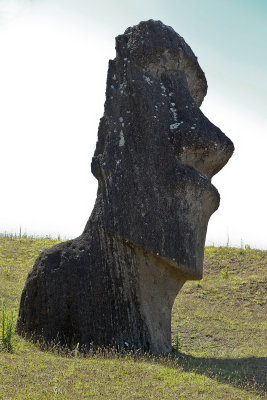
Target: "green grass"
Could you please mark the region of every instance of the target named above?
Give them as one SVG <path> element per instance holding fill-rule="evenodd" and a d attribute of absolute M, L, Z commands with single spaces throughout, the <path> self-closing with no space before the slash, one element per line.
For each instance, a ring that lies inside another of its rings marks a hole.
<path fill-rule="evenodd" d="M 266 337 L 266 318 L 264 312 L 264 307 L 266 300 L 266 279 L 267 251 L 221 247 L 210 247 L 205 249 L 204 272 L 204 279 L 196 282 L 187 282 L 177 297 L 173 308 L 172 323 L 173 345 L 180 349 L 181 353 L 175 352 L 171 357 L 155 357 L 148 355 L 118 354 L 112 351 L 83 356 L 76 351 L 68 352 L 55 348 L 45 351 L 15 335 L 13 347 L 13 352 L 0 351 L 0 400 L 45 399 L 189 399 L 213 400 L 218 399 L 262 399 L 264 395 L 266 372 L 266 347 L 263 342 Z M 59 242 L 47 238 L 45 239 L 0 237 L 0 297 L 5 299 L 7 311 L 15 310 L 17 316 L 20 296 L 27 275 L 35 259 L 42 250 Z"/>
<path fill-rule="evenodd" d="M 5 301 L 5 299 L 2 299 L 1 304 L 1 316 L 0 337 L 0 350 L 11 352 L 13 351 L 13 345 L 15 329 L 15 324 L 14 311 L 7 311 Z"/>

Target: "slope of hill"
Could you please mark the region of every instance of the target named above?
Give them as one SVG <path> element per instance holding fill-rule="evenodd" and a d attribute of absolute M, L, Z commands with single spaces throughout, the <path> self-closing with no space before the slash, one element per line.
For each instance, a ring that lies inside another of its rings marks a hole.
<path fill-rule="evenodd" d="M 76 399 L 241 399 L 262 399 L 266 390 L 267 355 L 266 340 L 266 317 L 264 313 L 264 307 L 266 300 L 266 279 L 267 251 L 221 247 L 209 247 L 205 249 L 204 272 L 204 279 L 196 282 L 187 282 L 177 297 L 173 307 L 172 328 L 174 353 L 167 357 L 155 357 L 148 355 L 118 354 L 112 349 L 84 356 L 76 350 L 66 351 L 53 346 L 46 352 L 15 335 L 12 352 L 1 350 L 0 355 L 0 399 Z M 8 313 L 13 309 L 17 315 L 20 296 L 27 275 L 35 259 L 42 250 L 59 242 L 47 238 L 43 239 L 0 237 L 0 298 L 4 298 Z"/>

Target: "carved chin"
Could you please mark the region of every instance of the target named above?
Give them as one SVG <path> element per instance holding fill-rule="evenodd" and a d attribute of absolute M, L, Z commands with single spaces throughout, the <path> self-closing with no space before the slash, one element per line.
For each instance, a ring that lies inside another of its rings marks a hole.
<path fill-rule="evenodd" d="M 178 278 L 198 280 L 202 278 L 203 268 L 203 257 L 207 227 L 209 219 L 213 213 L 219 206 L 219 194 L 214 187 L 213 191 L 192 188 L 188 188 L 182 199 L 184 213 L 180 213 L 180 208 L 177 208 L 177 214 L 171 216 L 167 222 L 168 227 L 163 234 L 160 242 L 161 246 L 156 249 L 153 245 L 150 250 L 158 257 L 158 261 L 171 267 L 176 274 Z M 181 196 L 179 200 L 179 205 L 181 205 Z"/>
<path fill-rule="evenodd" d="M 218 191 L 206 178 L 186 174 L 177 176 L 177 180 L 172 187 L 166 187 L 165 197 L 161 188 L 155 188 L 153 201 L 151 193 L 150 200 L 151 207 L 149 209 L 141 208 L 143 202 L 142 197 L 137 194 L 136 202 L 133 196 L 128 199 L 128 207 L 121 205 L 120 209 L 131 209 L 131 213 L 125 214 L 120 222 L 114 226 L 103 227 L 105 231 L 120 238 L 131 246 L 139 249 L 154 259 L 156 263 L 169 268 L 176 274 L 179 279 L 190 279 L 197 280 L 202 278 L 203 256 L 207 227 L 209 219 L 219 206 L 220 197 Z M 132 224 L 132 218 L 135 218 L 136 223 Z"/>

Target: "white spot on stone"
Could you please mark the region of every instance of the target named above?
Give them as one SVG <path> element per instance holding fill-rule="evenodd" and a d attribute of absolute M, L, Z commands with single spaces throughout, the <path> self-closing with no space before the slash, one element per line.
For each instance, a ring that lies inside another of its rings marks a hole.
<path fill-rule="evenodd" d="M 181 125 L 181 121 L 180 123 L 176 122 L 176 123 L 170 125 L 170 129 L 173 130 L 177 128 Z"/>
<path fill-rule="evenodd" d="M 114 87 L 115 86 L 111 85 L 111 89 L 114 89 Z"/>
<path fill-rule="evenodd" d="M 170 91 L 169 96 L 173 96 L 173 94 L 175 93 L 171 92 Z"/>
<path fill-rule="evenodd" d="M 122 124 L 123 120 L 123 117 L 119 117 L 119 120 Z"/>
<path fill-rule="evenodd" d="M 170 110 L 173 116 L 175 122 L 177 122 L 177 112 L 175 108 L 170 108 Z"/>
<path fill-rule="evenodd" d="M 121 161 L 122 160 L 116 160 L 116 164 L 119 165 Z"/>
<path fill-rule="evenodd" d="M 161 81 L 160 85 L 163 91 L 166 92 L 166 89 L 163 83 Z"/>
<path fill-rule="evenodd" d="M 143 76 L 144 80 L 150 85 L 152 85 L 153 81 L 148 77 L 144 75 Z"/>
<path fill-rule="evenodd" d="M 125 142 L 124 135 L 123 136 L 123 132 L 121 129 L 120 133 L 120 137 L 119 146 L 120 147 L 124 146 Z"/>
<path fill-rule="evenodd" d="M 127 58 L 124 58 L 124 61 L 127 61 Z"/>
<path fill-rule="evenodd" d="M 116 75 L 114 74 L 112 78 L 114 80 L 116 80 Z"/>
<path fill-rule="evenodd" d="M 127 343 L 125 340 L 124 344 L 128 347 L 129 347 L 128 341 Z"/>

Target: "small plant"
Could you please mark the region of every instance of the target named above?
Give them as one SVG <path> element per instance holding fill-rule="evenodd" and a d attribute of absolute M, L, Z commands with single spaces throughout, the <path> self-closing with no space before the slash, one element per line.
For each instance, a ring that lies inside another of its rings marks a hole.
<path fill-rule="evenodd" d="M 79 348 L 80 344 L 78 342 L 77 344 L 74 351 L 74 358 L 73 369 L 73 373 L 75 374 L 77 370 L 77 362 L 79 354 Z"/>
<path fill-rule="evenodd" d="M 229 233 L 228 231 L 227 236 L 226 248 L 227 247 L 229 247 L 230 242 Z"/>
<path fill-rule="evenodd" d="M 15 330 L 15 323 L 14 312 L 8 312 L 6 309 L 5 299 L 2 299 L 1 306 L 1 320 L 0 341 L 0 348 L 6 351 L 11 352 L 12 352 L 13 348 L 13 342 Z"/>
<path fill-rule="evenodd" d="M 183 342 L 182 337 L 180 333 L 177 333 L 175 337 L 175 341 L 174 346 L 173 346 L 176 351 L 179 352 L 181 351 L 183 344 Z"/>
<path fill-rule="evenodd" d="M 54 390 L 54 399 L 52 400 L 56 400 L 58 392 L 58 388 L 56 387 Z"/>
<path fill-rule="evenodd" d="M 226 270 L 222 270 L 221 273 L 221 277 L 224 279 L 228 279 L 229 277 L 228 271 Z"/>

